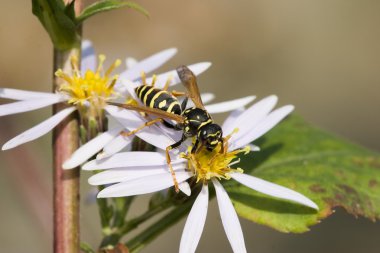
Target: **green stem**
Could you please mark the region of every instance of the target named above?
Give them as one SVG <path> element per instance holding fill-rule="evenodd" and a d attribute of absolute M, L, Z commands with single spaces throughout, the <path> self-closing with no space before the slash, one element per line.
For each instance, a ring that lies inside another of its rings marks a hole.
<path fill-rule="evenodd" d="M 188 201 L 183 204 L 175 208 L 170 212 L 162 218 L 147 228 L 135 237 L 128 241 L 126 244 L 130 252 L 131 253 L 137 253 L 150 242 L 171 226 L 178 222 L 181 218 L 187 214 L 193 203 L 193 201 Z"/>
<path fill-rule="evenodd" d="M 116 212 L 113 224 L 114 227 L 122 227 L 125 223 L 125 218 L 129 210 L 129 208 L 133 200 L 134 200 L 134 196 L 130 196 L 132 197 L 114 198 L 113 201 L 114 201 L 117 212 Z"/>
<path fill-rule="evenodd" d="M 129 221 L 125 222 L 125 218 L 128 208 L 122 207 L 119 211 L 114 214 L 115 219 L 114 226 L 108 229 L 109 234 L 103 238 L 100 248 L 107 248 L 112 247 L 117 244 L 120 240 L 122 236 L 136 228 L 141 224 L 156 215 L 170 207 L 173 203 L 171 201 L 167 201 L 155 207 L 150 209 L 143 214 Z M 116 221 L 117 216 L 120 218 Z M 130 197 L 126 200 L 131 199 Z M 116 214 L 119 213 L 119 215 Z"/>
<path fill-rule="evenodd" d="M 167 209 L 172 206 L 172 202 L 171 201 L 167 201 L 155 207 L 150 209 L 146 212 L 140 216 L 133 219 L 127 222 L 123 228 L 121 229 L 122 234 L 126 234 L 126 233 L 131 231 L 136 228 L 141 224 L 157 214 Z"/>
<path fill-rule="evenodd" d="M 111 210 L 108 204 L 107 199 L 103 198 L 99 198 L 95 199 L 97 200 L 98 209 L 101 222 L 101 226 L 103 230 L 109 226 L 109 218 Z M 98 186 L 98 190 L 100 191 L 105 188 L 102 186 Z"/>
<path fill-rule="evenodd" d="M 114 210 L 112 215 L 107 221 L 106 226 L 102 226 L 103 228 L 103 234 L 105 235 L 100 245 L 100 248 L 111 248 L 117 244 L 120 240 L 123 235 L 121 231 L 121 227 L 123 227 L 125 223 L 125 217 L 134 198 L 135 197 L 129 197 L 127 198 L 116 198 L 111 200 L 115 203 L 113 204 Z M 113 223 L 111 221 L 113 217 Z M 102 210 L 100 207 L 100 211 Z M 106 200 L 108 199 L 103 199 Z"/>

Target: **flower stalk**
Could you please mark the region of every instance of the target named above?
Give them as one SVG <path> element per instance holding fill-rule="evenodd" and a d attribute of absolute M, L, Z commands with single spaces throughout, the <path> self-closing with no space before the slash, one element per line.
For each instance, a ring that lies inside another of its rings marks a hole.
<path fill-rule="evenodd" d="M 55 128 L 53 134 L 54 184 L 54 253 L 79 252 L 79 184 L 80 170 L 77 168 L 70 170 L 63 170 L 62 165 L 79 146 L 79 138 L 78 117 L 76 113 L 68 117 Z M 75 49 L 64 51 L 54 50 L 54 69 L 61 68 L 69 69 L 69 64 L 70 55 L 75 54 L 79 55 L 80 49 L 75 47 Z M 58 104 L 53 107 L 53 114 L 57 113 L 67 106 L 63 104 Z M 54 80 L 54 90 L 59 86 L 61 81 L 55 77 Z"/>
<path fill-rule="evenodd" d="M 53 136 L 53 161 L 54 171 L 53 175 L 54 187 L 54 239 L 54 253 L 68 253 L 79 252 L 80 247 L 79 212 L 80 201 L 79 186 L 80 170 L 77 168 L 70 170 L 63 170 L 62 165 L 72 154 L 79 147 L 79 137 L 78 116 L 76 113 L 69 116 L 54 129 Z M 58 69 L 62 69 L 65 71 L 71 71 L 70 60 L 71 56 L 75 55 L 80 59 L 80 43 L 73 48 L 66 50 L 54 49 L 53 77 L 53 91 L 56 91 L 63 81 L 54 75 L 54 72 Z M 53 106 L 53 115 L 67 107 L 67 105 L 61 103 Z M 76 13 L 80 12 L 81 0 L 75 1 L 76 9 Z M 81 27 L 78 27 L 77 34 L 81 35 Z M 65 1 L 65 4 L 70 4 L 71 1 Z"/>
<path fill-rule="evenodd" d="M 126 244 L 131 253 L 137 253 L 149 243 L 166 230 L 176 223 L 186 215 L 191 207 L 193 201 L 188 201 L 184 203 L 184 204 L 174 208 L 167 214 L 156 222 L 151 225 L 143 231 L 127 242 Z"/>
<path fill-rule="evenodd" d="M 68 117 L 55 128 L 53 134 L 53 156 L 54 174 L 53 178 L 54 182 L 54 252 L 58 253 L 79 252 L 79 184 L 80 170 L 77 168 L 70 170 L 63 170 L 62 165 L 79 146 L 79 141 L 78 114 L 73 114 Z M 54 69 L 61 68 L 69 70 L 69 61 L 72 54 L 79 54 L 80 50 L 79 48 L 66 51 L 54 50 Z M 61 103 L 53 106 L 53 114 L 57 113 L 67 106 Z M 61 79 L 54 77 L 54 90 L 60 85 Z"/>

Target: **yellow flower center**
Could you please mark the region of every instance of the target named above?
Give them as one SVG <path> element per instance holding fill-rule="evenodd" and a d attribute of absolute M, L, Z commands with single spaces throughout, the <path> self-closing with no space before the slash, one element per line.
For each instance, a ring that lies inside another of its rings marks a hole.
<path fill-rule="evenodd" d="M 62 69 L 58 69 L 55 74 L 66 81 L 59 87 L 59 91 L 64 93 L 70 97 L 68 103 L 81 106 L 85 105 L 94 106 L 98 108 L 103 108 L 108 100 L 113 99 L 118 95 L 113 89 L 118 77 L 117 75 L 110 76 L 112 71 L 121 64 L 121 60 L 116 60 L 105 72 L 103 69 L 103 64 L 105 60 L 105 55 L 99 55 L 99 63 L 95 72 L 92 70 L 88 70 L 84 73 L 80 73 L 78 66 L 78 59 L 75 55 L 71 57 L 71 61 L 72 75 L 63 72 Z"/>
<path fill-rule="evenodd" d="M 231 168 L 230 166 L 239 162 L 238 155 L 240 153 L 246 154 L 250 152 L 250 148 L 248 145 L 244 148 L 228 152 L 228 140 L 231 134 L 224 139 L 224 146 L 222 151 L 222 144 L 218 145 L 213 151 L 209 151 L 205 148 L 202 147 L 197 153 L 191 154 L 191 145 L 188 149 L 187 154 L 181 152 L 181 157 L 182 157 L 188 160 L 188 165 L 189 169 L 193 172 L 195 177 L 197 178 L 197 182 L 201 181 L 207 181 L 215 177 L 219 179 L 223 178 L 227 180 L 231 178 L 230 173 L 233 172 L 238 172 L 242 173 L 244 171 L 240 168 Z"/>

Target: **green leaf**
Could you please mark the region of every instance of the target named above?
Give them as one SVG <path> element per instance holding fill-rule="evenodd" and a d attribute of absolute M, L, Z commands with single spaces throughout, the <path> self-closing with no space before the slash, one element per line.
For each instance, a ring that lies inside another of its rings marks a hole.
<path fill-rule="evenodd" d="M 225 185 L 239 215 L 245 218 L 261 224 L 267 225 L 283 232 L 292 232 L 299 233 L 308 231 L 309 226 L 316 224 L 322 219 L 332 214 L 335 207 L 341 207 L 354 216 L 362 216 L 374 221 L 380 218 L 380 155 L 309 125 L 297 116 L 292 116 L 280 124 L 256 143 L 261 148 L 261 152 L 252 152 L 246 156 L 242 157 L 241 167 L 246 173 L 295 190 L 305 195 L 318 204 L 320 210 L 318 211 L 296 204 L 272 198 L 258 193 L 230 179 Z"/>
<path fill-rule="evenodd" d="M 76 19 L 75 15 L 76 17 L 75 10 L 75 0 L 69 3 L 69 4 L 65 6 L 64 11 L 65 15 L 68 16 L 74 23 Z"/>
<path fill-rule="evenodd" d="M 84 242 L 81 242 L 80 244 L 80 248 L 82 252 L 89 253 L 95 253 L 95 252 L 91 247 L 90 245 Z"/>
<path fill-rule="evenodd" d="M 149 17 L 149 13 L 141 6 L 136 3 L 117 0 L 102 0 L 104 1 L 99 1 L 85 8 L 81 14 L 77 17 L 77 22 L 80 23 L 92 16 L 98 13 L 108 11 L 125 7 L 133 9 L 139 12 L 148 17 Z"/>
<path fill-rule="evenodd" d="M 75 20 L 72 19 L 73 11 L 73 5 L 65 6 L 62 0 L 32 0 L 32 11 L 35 16 L 37 16 L 43 26 L 48 33 L 53 43 L 55 48 L 61 50 L 67 50 L 80 45 L 80 36 L 77 25 L 75 24 Z"/>

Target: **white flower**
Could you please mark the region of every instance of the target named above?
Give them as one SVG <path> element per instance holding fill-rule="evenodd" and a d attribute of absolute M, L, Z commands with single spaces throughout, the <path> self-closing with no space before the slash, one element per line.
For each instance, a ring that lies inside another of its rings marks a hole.
<path fill-rule="evenodd" d="M 120 60 L 115 61 L 110 68 L 104 71 L 103 66 L 104 56 L 100 54 L 98 63 L 90 41 L 84 41 L 82 45 L 82 56 L 81 68 L 79 71 L 76 57 L 72 58 L 73 75 L 71 76 L 59 69 L 55 74 L 65 80 L 55 93 L 36 92 L 4 88 L 0 88 L 0 98 L 5 98 L 19 101 L 2 105 L 0 105 L 0 116 L 3 116 L 40 109 L 51 105 L 64 102 L 71 105 L 39 124 L 15 137 L 3 145 L 2 150 L 10 149 L 27 142 L 37 139 L 50 131 L 74 111 L 78 110 L 80 114 L 93 113 L 97 117 L 102 114 L 107 101 L 123 98 L 127 95 L 127 91 L 126 87 L 128 83 L 138 80 L 142 71 L 148 73 L 158 68 L 176 54 L 177 50 L 173 48 L 161 51 L 139 62 L 133 61 L 127 58 L 127 69 L 118 76 L 111 76 L 111 72 L 121 63 Z M 120 124 L 109 131 L 105 132 L 97 142 L 106 143 L 116 137 L 123 128 Z M 211 64 L 207 62 L 190 65 L 194 72 L 199 74 L 206 70 Z M 169 76 L 176 72 L 173 70 L 157 76 L 156 86 L 163 86 Z M 101 149 L 88 148 L 83 157 L 87 155 L 87 159 L 93 155 Z M 177 78 L 172 78 L 170 85 L 174 85 L 181 81 Z"/>
<path fill-rule="evenodd" d="M 249 144 L 267 132 L 291 112 L 294 108 L 291 104 L 272 111 L 277 101 L 277 96 L 269 96 L 253 105 L 246 110 L 237 110 L 230 114 L 222 126 L 223 132 L 228 134 L 225 137 L 228 142 L 223 153 L 218 147 L 212 152 L 201 150 L 198 154 L 182 153 L 173 156 L 172 161 L 177 179 L 184 192 L 188 186 L 186 180 L 192 177 L 203 183 L 202 189 L 195 201 L 189 215 L 182 235 L 179 252 L 195 252 L 205 223 L 208 205 L 208 185 L 211 181 L 215 189 L 222 222 L 229 241 L 234 252 L 242 253 L 247 251 L 245 247 L 244 239 L 239 220 L 227 193 L 219 181 L 221 179 L 233 179 L 254 190 L 274 197 L 291 201 L 313 208 L 319 209 L 315 203 L 303 195 L 292 190 L 243 173 L 241 168 L 232 169 L 231 166 L 238 164 L 237 153 L 248 152 L 250 148 Z M 96 174 L 89 179 L 89 183 L 93 185 L 114 184 L 99 192 L 98 197 L 117 197 L 151 193 L 173 186 L 173 180 L 168 170 L 164 153 L 154 152 L 126 152 L 117 154 L 107 159 L 90 161 L 82 167 L 86 170 L 106 169 L 106 171 Z M 156 136 L 152 135 L 151 138 L 164 139 L 157 131 Z M 256 151 L 259 148 L 252 146 Z"/>

